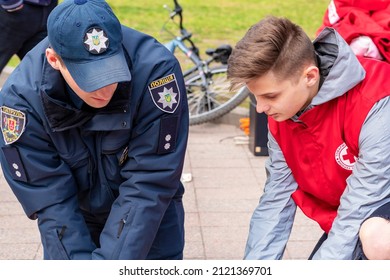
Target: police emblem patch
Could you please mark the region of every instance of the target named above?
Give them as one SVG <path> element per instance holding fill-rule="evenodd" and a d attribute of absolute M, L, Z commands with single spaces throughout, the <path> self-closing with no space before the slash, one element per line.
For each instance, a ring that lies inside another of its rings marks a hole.
<path fill-rule="evenodd" d="M 105 32 L 101 29 L 97 27 L 94 27 L 89 29 L 86 33 L 84 37 L 84 45 L 85 47 L 90 53 L 95 54 L 100 54 L 106 51 L 108 47 L 109 43 L 108 37 L 107 36 Z"/>
<path fill-rule="evenodd" d="M 1 110 L 1 128 L 4 140 L 6 144 L 10 144 L 16 142 L 20 137 L 23 133 L 25 128 L 26 118 L 24 113 L 18 110 L 13 109 L 2 105 Z"/>
<path fill-rule="evenodd" d="M 172 74 L 167 76 L 160 79 L 154 81 L 150 83 L 149 88 L 148 86 L 153 101 L 156 106 L 161 110 L 168 113 L 173 113 L 177 108 L 180 101 L 180 93 L 178 85 L 174 74 Z"/>

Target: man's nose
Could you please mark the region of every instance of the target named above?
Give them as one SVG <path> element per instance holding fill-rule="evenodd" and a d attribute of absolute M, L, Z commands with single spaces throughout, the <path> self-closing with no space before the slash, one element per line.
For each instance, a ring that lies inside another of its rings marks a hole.
<path fill-rule="evenodd" d="M 263 113 L 263 112 L 267 113 L 268 110 L 269 112 L 270 106 L 268 104 L 261 102 L 257 102 L 256 109 L 257 113 Z"/>
<path fill-rule="evenodd" d="M 108 98 L 112 96 L 116 89 L 116 86 L 114 85 L 110 85 L 99 89 L 96 91 L 95 92 L 96 95 L 103 98 Z"/>

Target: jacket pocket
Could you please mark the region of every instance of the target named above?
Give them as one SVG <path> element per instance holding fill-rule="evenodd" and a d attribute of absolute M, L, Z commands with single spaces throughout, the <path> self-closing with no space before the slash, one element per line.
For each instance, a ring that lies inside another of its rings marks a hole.
<path fill-rule="evenodd" d="M 136 206 L 133 204 L 131 204 L 129 209 L 123 216 L 119 218 L 116 229 L 116 237 L 118 240 L 113 251 L 113 254 L 111 259 L 120 259 L 121 253 L 122 255 L 122 250 L 128 250 L 126 247 L 126 241 L 127 237 L 132 225 L 136 211 Z"/>
<path fill-rule="evenodd" d="M 51 230 L 46 232 L 45 236 L 43 236 L 44 242 L 44 257 L 45 259 L 54 260 L 69 260 L 69 257 L 61 241 L 63 235 L 66 231 L 66 227 L 64 225 L 60 230 L 54 229 Z"/>

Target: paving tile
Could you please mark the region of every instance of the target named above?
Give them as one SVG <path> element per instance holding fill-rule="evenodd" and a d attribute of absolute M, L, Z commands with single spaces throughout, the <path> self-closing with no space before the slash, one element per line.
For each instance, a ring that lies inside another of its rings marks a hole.
<path fill-rule="evenodd" d="M 287 245 L 286 249 L 288 252 L 289 258 L 295 260 L 307 260 L 310 255 L 316 243 L 317 242 L 307 241 L 290 241 Z"/>
<path fill-rule="evenodd" d="M 247 235 L 247 227 L 202 227 L 204 234 L 205 246 L 205 250 L 207 259 L 225 259 L 238 260 L 242 259 L 244 254 L 245 246 Z"/>
<path fill-rule="evenodd" d="M 193 180 L 196 188 L 204 188 L 208 187 L 221 188 L 225 188 L 241 186 L 247 186 L 258 187 L 258 181 L 254 176 L 253 171 L 248 168 L 243 167 L 231 168 L 207 168 L 201 167 L 197 168 L 193 167 L 192 172 Z"/>
<path fill-rule="evenodd" d="M 243 157 L 244 149 L 242 146 L 239 146 L 232 144 L 216 143 L 208 145 L 200 144 L 192 144 L 191 149 L 188 153 L 191 160 L 195 160 L 208 159 L 212 158 L 215 159 L 231 159 L 233 160 L 239 158 L 247 158 Z"/>
<path fill-rule="evenodd" d="M 15 201 L 15 196 L 11 190 L 5 182 L 4 179 L 0 178 L 1 182 L 2 180 L 0 187 L 0 202 L 11 202 Z"/>
<path fill-rule="evenodd" d="M 185 238 L 186 242 L 198 242 L 203 243 L 203 237 L 202 230 L 201 226 L 196 226 L 186 225 L 185 232 Z"/>
<path fill-rule="evenodd" d="M 11 227 L 13 228 L 6 228 L 8 229 L 0 228 L 0 244 L 10 244 L 29 243 L 39 243 L 40 241 L 39 233 L 37 229 L 33 228 L 17 228 Z"/>
<path fill-rule="evenodd" d="M 203 242 L 199 242 L 187 241 L 185 245 L 184 251 L 183 256 L 184 254 L 184 260 L 205 260 L 206 258 Z"/>
<path fill-rule="evenodd" d="M 22 214 L 18 215 L 19 214 L 16 214 L 12 215 L 0 215 L 0 229 L 9 229 L 13 228 L 15 229 L 19 229 L 23 228 L 24 229 L 28 228 L 29 230 L 33 230 L 37 228 L 37 221 L 32 220 L 28 219 L 26 215 Z"/>
<path fill-rule="evenodd" d="M 249 212 L 253 211 L 253 210 L 257 204 L 257 200 L 233 200 L 235 201 L 227 200 L 217 200 L 209 199 L 207 200 L 198 200 L 198 205 L 200 213 L 201 212 L 219 212 L 224 213 L 229 212 Z"/>
<path fill-rule="evenodd" d="M 252 215 L 252 210 L 247 212 L 235 212 L 231 213 L 211 212 L 199 212 L 200 220 L 200 224 L 205 227 L 213 227 L 211 226 L 220 227 L 230 227 L 231 225 L 248 228 L 249 226 L 250 219 Z"/>
<path fill-rule="evenodd" d="M 294 226 L 290 236 L 290 241 L 318 241 L 318 239 L 322 236 L 323 232 L 318 226 L 312 225 L 309 226 L 303 225 L 299 226 Z"/>
<path fill-rule="evenodd" d="M 200 159 L 195 161 L 197 162 L 193 163 L 192 162 L 192 167 L 195 168 L 211 168 L 209 169 L 220 168 L 233 170 L 236 169 L 241 168 L 244 166 L 248 166 L 249 164 L 247 158 L 231 160 L 227 159 L 214 159 L 210 158 L 212 159 Z"/>
<path fill-rule="evenodd" d="M 43 248 L 42 244 L 39 244 L 38 250 L 37 253 L 33 259 L 36 260 L 43 260 Z"/>
<path fill-rule="evenodd" d="M 259 189 L 252 186 L 243 184 L 243 185 L 238 187 L 236 186 L 232 186 L 228 188 L 198 188 L 196 192 L 197 199 L 204 199 L 227 200 L 253 200 L 253 199 L 257 200 L 260 195 Z"/>
<path fill-rule="evenodd" d="M 190 212 L 186 211 L 185 216 L 185 223 L 186 227 L 200 227 L 200 222 L 199 213 L 197 212 Z"/>
<path fill-rule="evenodd" d="M 42 259 L 42 254 L 40 251 L 40 244 L 38 243 L 28 243 L 8 244 L 4 244 L 0 243 L 1 248 L 0 253 L 0 260 L 25 260 Z"/>
<path fill-rule="evenodd" d="M 15 199 L 12 201 L 4 201 L 0 203 L 0 216 L 17 215 L 25 215 L 25 214 L 20 204 Z"/>

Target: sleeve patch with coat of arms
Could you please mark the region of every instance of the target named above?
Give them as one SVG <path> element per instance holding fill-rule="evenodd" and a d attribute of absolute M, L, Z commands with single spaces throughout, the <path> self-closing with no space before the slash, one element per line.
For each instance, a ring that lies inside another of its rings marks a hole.
<path fill-rule="evenodd" d="M 26 119 L 26 114 L 21 111 L 4 106 L 1 106 L 1 128 L 3 137 L 6 144 L 11 144 L 17 141 L 23 133 L 25 129 Z"/>
<path fill-rule="evenodd" d="M 174 113 L 178 106 L 180 101 L 180 91 L 174 73 L 164 77 L 160 79 L 154 81 L 150 83 L 148 87 L 153 101 L 156 106 L 161 110 L 168 113 Z"/>

